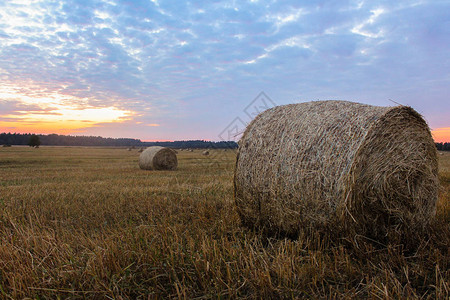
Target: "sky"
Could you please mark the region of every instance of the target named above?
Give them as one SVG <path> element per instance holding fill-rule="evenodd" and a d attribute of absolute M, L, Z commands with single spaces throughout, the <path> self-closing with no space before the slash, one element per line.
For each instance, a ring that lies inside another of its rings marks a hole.
<path fill-rule="evenodd" d="M 372 1 L 365 0 L 345 1 L 254 0 L 250 1 L 112 0 L 7 0 L 0 3 L 0 132 L 84 135 L 137 138 L 145 141 L 201 139 L 220 141 L 234 139 L 256 113 L 270 106 L 319 100 L 345 100 L 381 106 L 409 105 L 423 115 L 432 129 L 436 141 L 450 141 L 450 0 Z"/>

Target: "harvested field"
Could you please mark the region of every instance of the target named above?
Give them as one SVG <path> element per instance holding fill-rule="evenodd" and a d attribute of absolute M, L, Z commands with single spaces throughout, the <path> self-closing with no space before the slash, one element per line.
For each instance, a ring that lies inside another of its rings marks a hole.
<path fill-rule="evenodd" d="M 0 148 L 0 299 L 43 298 L 101 299 L 109 297 L 118 299 L 153 298 L 368 298 L 376 299 L 397 298 L 449 299 L 450 257 L 448 251 L 450 239 L 450 154 L 439 155 L 441 191 L 437 207 L 437 215 L 425 235 L 416 237 L 413 248 L 405 248 L 403 243 L 380 245 L 359 237 L 351 241 L 326 236 L 318 237 L 300 233 L 297 240 L 267 238 L 242 226 L 233 200 L 233 175 L 236 152 L 213 150 L 207 158 L 199 152 L 179 151 L 177 171 L 151 172 L 139 169 L 137 151 L 108 148 L 44 147 L 37 149 L 26 147 Z"/>

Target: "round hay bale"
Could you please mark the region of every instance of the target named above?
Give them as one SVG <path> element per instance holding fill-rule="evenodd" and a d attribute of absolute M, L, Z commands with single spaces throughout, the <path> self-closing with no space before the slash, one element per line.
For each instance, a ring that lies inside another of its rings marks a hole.
<path fill-rule="evenodd" d="M 177 157 L 173 150 L 169 148 L 157 146 L 153 146 L 155 147 L 150 147 L 146 149 L 140 154 L 139 161 L 139 168 L 146 170 L 175 170 L 177 167 Z"/>
<path fill-rule="evenodd" d="M 206 150 L 201 153 L 206 156 L 210 154 L 208 150 Z"/>
<path fill-rule="evenodd" d="M 142 153 L 144 150 L 144 148 L 140 148 L 138 151 L 138 153 Z"/>
<path fill-rule="evenodd" d="M 389 232 L 407 226 L 423 228 L 435 214 L 438 191 L 438 177 L 437 152 L 428 125 L 417 111 L 405 106 L 389 107 L 379 107 L 344 101 L 319 101 L 274 107 L 260 114 L 250 123 L 240 141 L 234 177 L 234 193 L 239 215 L 244 224 L 253 228 L 260 228 L 270 234 L 278 233 L 296 237 L 302 228 L 315 229 L 343 228 L 372 237 L 386 236 Z"/>

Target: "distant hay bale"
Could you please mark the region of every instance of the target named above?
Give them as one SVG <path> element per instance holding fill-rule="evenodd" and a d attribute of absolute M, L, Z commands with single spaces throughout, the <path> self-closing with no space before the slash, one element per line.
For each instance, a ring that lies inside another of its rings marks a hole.
<path fill-rule="evenodd" d="M 131 151 L 132 151 L 132 148 L 129 148 L 126 150 Z"/>
<path fill-rule="evenodd" d="M 206 156 L 210 154 L 211 153 L 207 150 L 203 151 L 202 154 Z"/>
<path fill-rule="evenodd" d="M 141 148 L 137 151 L 140 153 L 142 153 L 144 150 L 144 148 Z"/>
<path fill-rule="evenodd" d="M 172 149 L 172 151 L 176 154 L 178 154 L 178 151 L 176 149 Z"/>
<path fill-rule="evenodd" d="M 260 114 L 250 123 L 240 141 L 234 180 L 236 205 L 241 219 L 245 225 L 272 233 L 297 236 L 301 228 L 317 229 L 344 228 L 367 236 L 380 237 L 400 228 L 423 228 L 435 214 L 438 194 L 438 176 L 437 153 L 428 125 L 416 111 L 407 106 L 379 107 L 343 101 L 318 101 L 274 107 Z"/>
<path fill-rule="evenodd" d="M 193 152 L 193 149 L 188 149 L 189 152 Z"/>
<path fill-rule="evenodd" d="M 146 170 L 175 170 L 177 167 L 177 157 L 175 153 L 172 149 L 158 146 L 153 146 L 155 147 L 150 147 L 146 149 L 140 154 L 139 161 L 139 168 Z"/>

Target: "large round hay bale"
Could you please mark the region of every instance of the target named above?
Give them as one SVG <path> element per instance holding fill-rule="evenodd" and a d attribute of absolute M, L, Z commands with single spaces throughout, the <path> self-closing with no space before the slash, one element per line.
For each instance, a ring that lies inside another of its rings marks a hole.
<path fill-rule="evenodd" d="M 146 149 L 140 154 L 139 161 L 139 168 L 146 170 L 173 170 L 177 168 L 177 157 L 175 153 L 172 149 L 158 146 L 153 146 L 155 147 L 150 147 Z"/>
<path fill-rule="evenodd" d="M 260 114 L 250 123 L 240 141 L 234 178 L 236 206 L 243 223 L 251 227 L 261 228 L 270 233 L 281 233 L 295 237 L 302 229 L 315 229 L 346 228 L 368 236 L 384 236 L 394 229 L 426 225 L 435 212 L 438 193 L 437 152 L 428 125 L 416 111 L 407 106 L 379 107 L 343 101 L 319 101 L 274 107 Z"/>

